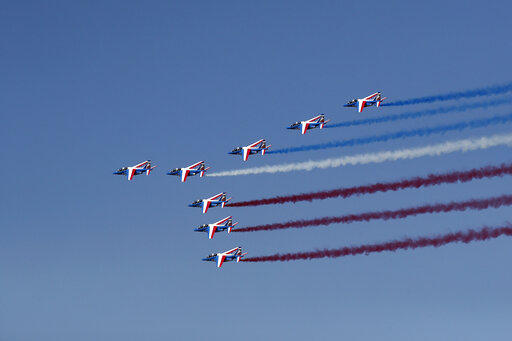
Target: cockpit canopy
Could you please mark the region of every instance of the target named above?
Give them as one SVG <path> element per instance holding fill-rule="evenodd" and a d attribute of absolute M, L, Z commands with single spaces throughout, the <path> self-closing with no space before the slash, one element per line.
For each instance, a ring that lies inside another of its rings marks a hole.
<path fill-rule="evenodd" d="M 217 254 L 215 253 L 211 253 L 213 254 L 209 254 L 207 258 L 215 257 Z"/>
<path fill-rule="evenodd" d="M 238 147 L 234 149 L 231 151 L 236 152 L 242 150 L 242 147 Z"/>
<path fill-rule="evenodd" d="M 176 168 L 171 171 L 172 172 L 177 172 L 181 170 L 181 168 Z"/>
<path fill-rule="evenodd" d="M 127 167 L 123 167 L 119 169 L 118 168 L 118 172 L 120 172 L 124 171 L 128 169 Z"/>
<path fill-rule="evenodd" d="M 348 102 L 348 104 L 352 104 L 357 102 L 357 99 L 352 99 L 352 100 Z"/>
<path fill-rule="evenodd" d="M 198 227 L 200 228 L 207 228 L 208 226 L 208 224 L 204 224 L 200 226 Z"/>
<path fill-rule="evenodd" d="M 200 199 L 195 201 L 194 200 L 193 204 L 197 204 L 202 202 L 204 200 Z"/>

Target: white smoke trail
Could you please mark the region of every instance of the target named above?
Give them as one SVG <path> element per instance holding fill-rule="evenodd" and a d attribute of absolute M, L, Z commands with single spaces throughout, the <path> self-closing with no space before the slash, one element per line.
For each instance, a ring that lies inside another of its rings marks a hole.
<path fill-rule="evenodd" d="M 450 141 L 444 143 L 415 148 L 403 149 L 373 153 L 360 154 L 316 161 L 308 161 L 296 163 L 284 164 L 243 169 L 225 171 L 209 174 L 208 177 L 223 176 L 233 176 L 257 174 L 268 173 L 277 173 L 303 170 L 308 171 L 319 168 L 322 169 L 340 167 L 350 165 L 356 165 L 408 159 L 412 159 L 427 156 L 437 156 L 457 152 L 464 152 L 487 149 L 492 147 L 501 146 L 512 146 L 512 134 L 506 135 L 495 135 L 488 137 Z"/>

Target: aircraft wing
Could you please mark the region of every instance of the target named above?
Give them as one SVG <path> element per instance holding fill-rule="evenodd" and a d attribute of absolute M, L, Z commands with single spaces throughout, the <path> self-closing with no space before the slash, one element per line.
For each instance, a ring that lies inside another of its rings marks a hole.
<path fill-rule="evenodd" d="M 362 112 L 364 107 L 365 107 L 366 103 L 366 101 L 364 100 L 358 100 L 358 112 Z"/>
<path fill-rule="evenodd" d="M 201 164 L 205 162 L 204 161 L 200 161 L 187 167 L 185 168 L 192 169 L 193 169 L 197 167 Z"/>
<path fill-rule="evenodd" d="M 362 99 L 365 100 L 370 100 L 377 96 L 379 93 L 377 92 L 364 98 Z"/>
<path fill-rule="evenodd" d="M 208 238 L 211 239 L 212 239 L 217 229 L 217 226 L 215 225 L 211 225 L 210 227 L 209 225 Z"/>
<path fill-rule="evenodd" d="M 231 216 L 229 216 L 213 224 L 214 225 L 220 225 L 224 223 L 231 218 L 233 217 Z"/>
<path fill-rule="evenodd" d="M 260 141 L 255 142 L 252 144 L 251 144 L 248 146 L 246 147 L 253 148 L 257 146 L 263 142 L 265 140 L 263 139 L 258 140 Z"/>
<path fill-rule="evenodd" d="M 306 121 L 307 122 L 302 122 L 301 125 L 301 133 L 304 134 L 305 134 L 308 128 L 309 128 L 310 122 Z"/>
<path fill-rule="evenodd" d="M 217 257 L 217 267 L 220 268 L 224 262 L 226 258 L 226 255 L 224 254 L 218 254 Z"/>
<path fill-rule="evenodd" d="M 127 173 L 127 177 L 129 181 L 131 181 L 136 172 L 136 170 L 137 169 L 129 167 L 131 168 L 128 168 Z"/>
<path fill-rule="evenodd" d="M 252 150 L 248 147 L 244 147 L 246 148 L 243 148 L 243 161 L 247 161 L 249 155 L 251 151 Z"/>
<path fill-rule="evenodd" d="M 147 165 L 149 161 L 148 159 L 147 161 L 145 161 L 141 163 L 134 166 L 132 167 L 135 168 L 141 168 Z"/>
<path fill-rule="evenodd" d="M 322 116 L 323 115 L 319 115 L 306 121 L 304 122 L 311 123 L 312 123 L 319 120 Z"/>
<path fill-rule="evenodd" d="M 214 200 L 220 197 L 224 194 L 226 193 L 224 192 L 222 192 L 209 198 L 207 199 L 210 200 Z"/>
<path fill-rule="evenodd" d="M 231 255 L 235 253 L 242 248 L 238 247 L 235 247 L 237 248 L 234 248 L 223 253 L 225 255 Z"/>
<path fill-rule="evenodd" d="M 203 203 L 202 208 L 203 214 L 207 213 L 208 209 L 209 208 L 211 204 L 211 200 L 203 200 L 202 205 Z"/>
<path fill-rule="evenodd" d="M 190 172 L 190 170 L 188 169 L 181 169 L 181 182 L 185 182 Z"/>

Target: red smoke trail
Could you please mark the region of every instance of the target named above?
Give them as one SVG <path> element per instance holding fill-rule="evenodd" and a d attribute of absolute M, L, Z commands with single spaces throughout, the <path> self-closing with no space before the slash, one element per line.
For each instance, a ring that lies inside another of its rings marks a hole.
<path fill-rule="evenodd" d="M 469 209 L 482 210 L 490 207 L 497 208 L 503 206 L 508 206 L 512 205 L 512 195 L 504 195 L 485 199 L 475 199 L 459 202 L 452 202 L 444 204 L 435 204 L 406 208 L 392 211 L 392 210 L 362 213 L 358 214 L 353 214 L 335 217 L 325 217 L 308 220 L 299 220 L 280 223 L 253 226 L 249 227 L 241 228 L 231 231 L 233 232 L 245 232 L 264 231 L 277 230 L 291 228 L 300 228 L 338 223 L 344 224 L 363 221 L 367 221 L 379 219 L 385 220 L 394 219 L 402 219 L 407 217 L 421 214 L 456 211 L 464 211 Z"/>
<path fill-rule="evenodd" d="M 395 251 L 401 249 L 413 249 L 430 246 L 439 247 L 447 244 L 460 242 L 467 243 L 474 241 L 482 241 L 497 238 L 503 235 L 512 236 L 512 227 L 508 225 L 504 227 L 493 228 L 485 227 L 480 230 L 470 230 L 463 232 L 451 233 L 434 237 L 423 237 L 415 239 L 408 238 L 401 240 L 378 244 L 374 244 L 346 247 L 338 249 L 327 249 L 308 252 L 277 254 L 267 256 L 253 257 L 242 259 L 245 262 L 260 262 L 279 261 L 302 260 L 327 257 L 331 258 L 344 257 L 344 256 L 375 253 L 386 251 Z"/>
<path fill-rule="evenodd" d="M 302 201 L 322 200 L 325 199 L 339 197 L 345 198 L 356 195 L 361 195 L 370 194 L 378 192 L 395 191 L 403 189 L 438 185 L 447 183 L 468 182 L 477 179 L 487 178 L 508 175 L 512 175 L 512 164 L 503 164 L 500 166 L 488 166 L 483 168 L 439 174 L 431 174 L 424 177 L 419 177 L 393 182 L 382 183 L 360 186 L 308 193 L 254 200 L 239 202 L 238 203 L 226 204 L 232 207 L 258 206 L 262 205 L 281 204 L 290 202 L 294 203 Z"/>

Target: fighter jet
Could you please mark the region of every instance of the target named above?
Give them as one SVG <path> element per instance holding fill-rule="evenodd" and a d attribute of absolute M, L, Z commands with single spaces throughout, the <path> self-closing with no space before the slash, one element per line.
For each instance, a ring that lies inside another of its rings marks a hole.
<path fill-rule="evenodd" d="M 181 168 L 176 168 L 167 173 L 167 175 L 177 175 L 181 177 L 181 182 L 185 182 L 188 176 L 193 176 L 199 174 L 201 178 L 205 175 L 203 174 L 212 167 L 209 167 L 205 168 L 205 166 L 204 161 L 201 161 L 187 167 Z"/>
<path fill-rule="evenodd" d="M 232 198 L 226 199 L 226 192 L 223 192 L 216 195 L 206 199 L 200 199 L 195 201 L 191 204 L 187 205 L 190 207 L 201 207 L 204 214 L 205 213 L 207 212 L 209 207 L 215 207 L 221 205 L 222 209 L 228 201 Z"/>
<path fill-rule="evenodd" d="M 131 167 L 123 167 L 114 172 L 113 173 L 113 174 L 118 175 L 127 175 L 128 180 L 131 181 L 134 175 L 139 175 L 145 173 L 148 175 L 150 174 L 151 170 L 153 170 L 156 166 L 151 167 L 151 160 L 148 160 L 141 163 Z"/>
<path fill-rule="evenodd" d="M 323 129 L 325 124 L 330 120 L 326 121 L 324 115 L 322 114 L 315 117 L 305 121 L 299 121 L 294 123 L 288 127 L 286 128 L 289 129 L 299 129 L 301 130 L 301 134 L 305 134 L 306 133 L 308 129 L 318 128 Z"/>
<path fill-rule="evenodd" d="M 202 259 L 204 261 L 216 261 L 217 263 L 217 267 L 220 268 L 224 262 L 227 262 L 232 261 L 236 259 L 237 263 L 239 262 L 241 258 L 245 256 L 248 253 L 242 253 L 242 247 L 238 247 L 221 253 L 213 253 Z"/>
<path fill-rule="evenodd" d="M 362 111 L 364 107 L 376 105 L 378 107 L 380 107 L 381 102 L 385 100 L 387 97 L 382 98 L 380 92 L 377 92 L 373 94 L 364 98 L 358 99 L 354 99 L 350 101 L 346 104 L 343 106 L 348 107 L 353 107 L 357 106 L 358 108 L 358 112 L 362 112 Z"/>
<path fill-rule="evenodd" d="M 242 147 L 238 147 L 232 150 L 229 154 L 238 155 L 242 154 L 244 159 L 242 160 L 247 161 L 249 155 L 258 153 L 261 151 L 263 156 L 264 155 L 266 151 L 271 145 L 266 146 L 266 142 L 264 138 L 260 140 L 247 146 Z"/>
<path fill-rule="evenodd" d="M 232 216 L 229 216 L 215 223 L 211 224 L 204 224 L 195 229 L 194 230 L 194 231 L 201 232 L 208 232 L 208 239 L 212 239 L 215 233 L 215 232 L 219 232 L 227 230 L 229 234 L 231 232 L 232 228 L 238 224 L 238 222 L 234 223 L 232 221 Z"/>

